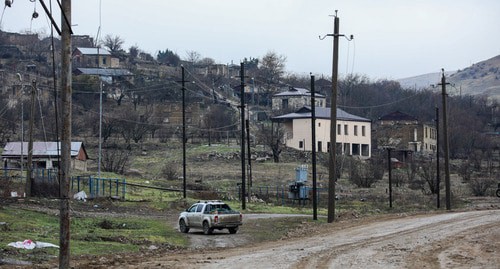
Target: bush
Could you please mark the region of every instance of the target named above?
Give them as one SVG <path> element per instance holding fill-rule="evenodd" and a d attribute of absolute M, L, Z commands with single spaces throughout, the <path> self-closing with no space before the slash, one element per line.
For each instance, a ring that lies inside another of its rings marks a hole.
<path fill-rule="evenodd" d="M 472 177 L 468 183 L 468 185 L 473 195 L 478 196 L 485 196 L 488 190 L 494 183 L 494 182 L 491 178 L 479 177 Z"/>

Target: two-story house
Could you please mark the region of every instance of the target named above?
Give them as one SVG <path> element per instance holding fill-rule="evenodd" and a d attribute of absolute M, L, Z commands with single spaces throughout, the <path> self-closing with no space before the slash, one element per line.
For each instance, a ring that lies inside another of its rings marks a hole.
<path fill-rule="evenodd" d="M 362 158 L 367 158 L 371 157 L 371 121 L 365 118 L 350 114 L 340 109 L 337 109 L 337 114 L 336 125 L 337 135 L 336 144 L 338 152 L 347 155 L 358 156 Z M 275 117 L 272 120 L 283 124 L 285 131 L 284 141 L 286 146 L 300 150 L 308 151 L 312 151 L 312 134 L 311 125 L 312 115 L 310 107 L 304 107 L 295 112 Z M 328 152 L 330 148 L 330 129 L 331 121 L 330 116 L 331 108 L 321 107 L 317 107 L 315 114 L 316 150 L 319 152 Z"/>
<path fill-rule="evenodd" d="M 379 148 L 390 147 L 402 151 L 417 152 L 425 154 L 430 154 L 436 152 L 437 146 L 437 131 L 434 124 L 421 123 L 418 119 L 414 117 L 399 111 L 397 111 L 381 116 L 378 120 L 376 128 L 377 146 Z"/>
<path fill-rule="evenodd" d="M 311 93 L 308 89 L 300 88 L 290 87 L 286 90 L 276 94 L 272 98 L 272 111 L 294 111 L 304 106 L 311 106 Z M 326 107 L 326 98 L 324 95 L 316 93 L 315 96 L 315 107 Z"/>

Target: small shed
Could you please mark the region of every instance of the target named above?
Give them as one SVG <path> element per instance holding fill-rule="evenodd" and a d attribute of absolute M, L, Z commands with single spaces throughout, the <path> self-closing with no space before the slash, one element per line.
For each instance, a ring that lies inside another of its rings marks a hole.
<path fill-rule="evenodd" d="M 32 160 L 34 168 L 47 169 L 59 168 L 59 160 L 61 148 L 61 142 L 33 142 L 33 154 Z M 25 164 L 28 156 L 28 142 L 8 142 L 6 145 L 1 156 L 4 163 L 4 169 L 20 168 L 20 164 L 21 158 Z M 89 158 L 85 149 L 83 142 L 71 142 L 71 168 L 76 170 L 87 171 L 87 161 Z"/>

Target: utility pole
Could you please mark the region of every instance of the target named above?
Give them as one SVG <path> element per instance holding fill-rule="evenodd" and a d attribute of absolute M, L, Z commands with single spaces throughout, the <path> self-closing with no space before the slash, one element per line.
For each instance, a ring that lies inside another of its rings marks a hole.
<path fill-rule="evenodd" d="M 391 209 L 392 207 L 392 165 L 391 158 L 392 160 L 391 153 L 391 148 L 389 147 L 387 148 L 388 156 L 388 171 L 389 189 L 389 203 Z"/>
<path fill-rule="evenodd" d="M 61 55 L 61 64 L 62 68 L 61 73 L 61 110 L 62 118 L 61 147 L 61 162 L 60 185 L 61 194 L 60 217 L 60 238 L 59 261 L 59 268 L 64 269 L 70 268 L 70 222 L 69 199 L 69 191 L 71 175 L 70 173 L 71 163 L 71 144 L 72 90 L 71 85 L 72 81 L 71 70 L 72 69 L 71 62 L 71 0 L 62 0 L 61 11 L 61 22 L 62 26 L 61 39 L 62 46 Z"/>
<path fill-rule="evenodd" d="M 28 154 L 27 168 L 26 187 L 25 191 L 27 197 L 32 197 L 33 180 L 34 182 L 33 175 L 33 161 L 32 163 L 33 149 L 34 115 L 35 105 L 36 81 L 37 80 L 33 80 L 31 87 L 30 102 L 31 100 L 30 109 L 29 131 Z"/>
<path fill-rule="evenodd" d="M 185 70 L 184 66 L 181 66 L 182 74 L 182 79 L 181 84 L 182 82 L 182 138 L 183 144 L 182 142 L 183 148 L 183 198 L 187 198 L 186 191 L 186 139 L 186 128 L 185 107 Z"/>
<path fill-rule="evenodd" d="M 312 176 L 313 192 L 312 196 L 313 202 L 313 220 L 317 220 L 317 194 L 316 161 L 316 117 L 315 112 L 316 108 L 315 103 L 315 76 L 311 75 L 311 132 L 312 166 Z M 305 144 L 304 147 L 305 149 Z"/>
<path fill-rule="evenodd" d="M 251 158 L 251 154 L 250 145 L 251 147 L 250 139 L 250 135 L 249 118 L 249 114 L 248 117 L 246 120 L 246 135 L 247 149 L 248 169 L 248 184 L 247 182 L 248 188 L 248 197 L 249 199 L 251 194 L 252 180 L 252 169 Z"/>
<path fill-rule="evenodd" d="M 330 144 L 329 175 L 328 198 L 328 223 L 334 222 L 335 216 L 335 199 L 336 165 L 336 144 L 337 110 L 338 64 L 338 49 L 339 37 L 346 35 L 339 34 L 339 19 L 337 15 L 337 9 L 334 16 L 334 34 L 328 34 L 322 38 L 320 37 L 321 40 L 328 36 L 333 36 L 333 50 L 332 73 L 332 87 L 331 102 L 330 125 Z M 353 39 L 353 34 L 349 38 L 345 37 L 349 41 Z"/>
<path fill-rule="evenodd" d="M 240 100 L 241 132 L 241 169 L 242 177 L 241 188 L 241 192 L 242 210 L 246 209 L 246 198 L 245 165 L 245 116 L 244 89 L 245 85 L 244 78 L 244 64 L 242 61 L 240 64 Z"/>
<path fill-rule="evenodd" d="M 333 51 L 332 74 L 332 85 L 331 102 L 330 125 L 330 151 L 329 174 L 328 199 L 328 223 L 332 223 L 335 218 L 335 199 L 336 169 L 336 148 L 337 106 L 338 60 L 339 28 L 339 18 L 336 10 L 334 18 Z"/>
<path fill-rule="evenodd" d="M 442 86 L 442 105 L 443 113 L 442 111 L 443 117 L 443 140 L 444 144 L 445 172 L 445 183 L 446 205 L 446 209 L 451 211 L 451 185 L 450 180 L 449 157 L 449 140 L 448 133 L 447 110 L 447 105 L 446 98 L 447 100 L 446 87 L 447 83 L 445 78 L 444 69 L 442 69 L 442 76 L 440 85 Z"/>
<path fill-rule="evenodd" d="M 437 208 L 440 208 L 440 159 L 439 149 L 440 151 L 439 144 L 439 109 L 436 105 L 435 112 L 436 110 L 436 116 L 435 120 L 436 124 L 436 170 L 436 180 L 437 198 Z"/>

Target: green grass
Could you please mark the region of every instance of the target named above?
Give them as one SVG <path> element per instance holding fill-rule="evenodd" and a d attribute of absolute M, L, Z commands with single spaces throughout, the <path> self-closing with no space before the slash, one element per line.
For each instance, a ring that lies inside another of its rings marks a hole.
<path fill-rule="evenodd" d="M 71 234 L 71 252 L 75 255 L 100 255 L 113 253 L 134 252 L 151 245 L 169 245 L 181 247 L 187 246 L 187 238 L 179 233 L 170 226 L 166 224 L 164 219 L 158 219 L 126 216 L 128 218 L 78 217 L 72 217 L 70 226 Z M 59 246 L 59 218 L 53 215 L 21 209 L 6 208 L 0 208 L 0 221 L 7 223 L 0 239 L 0 250 L 5 252 L 14 251 L 12 247 L 7 247 L 8 243 L 27 239 L 52 243 Z M 46 254 L 53 255 L 57 253 L 57 249 L 45 249 Z M 29 251 L 20 250 L 22 254 L 29 254 Z"/>

